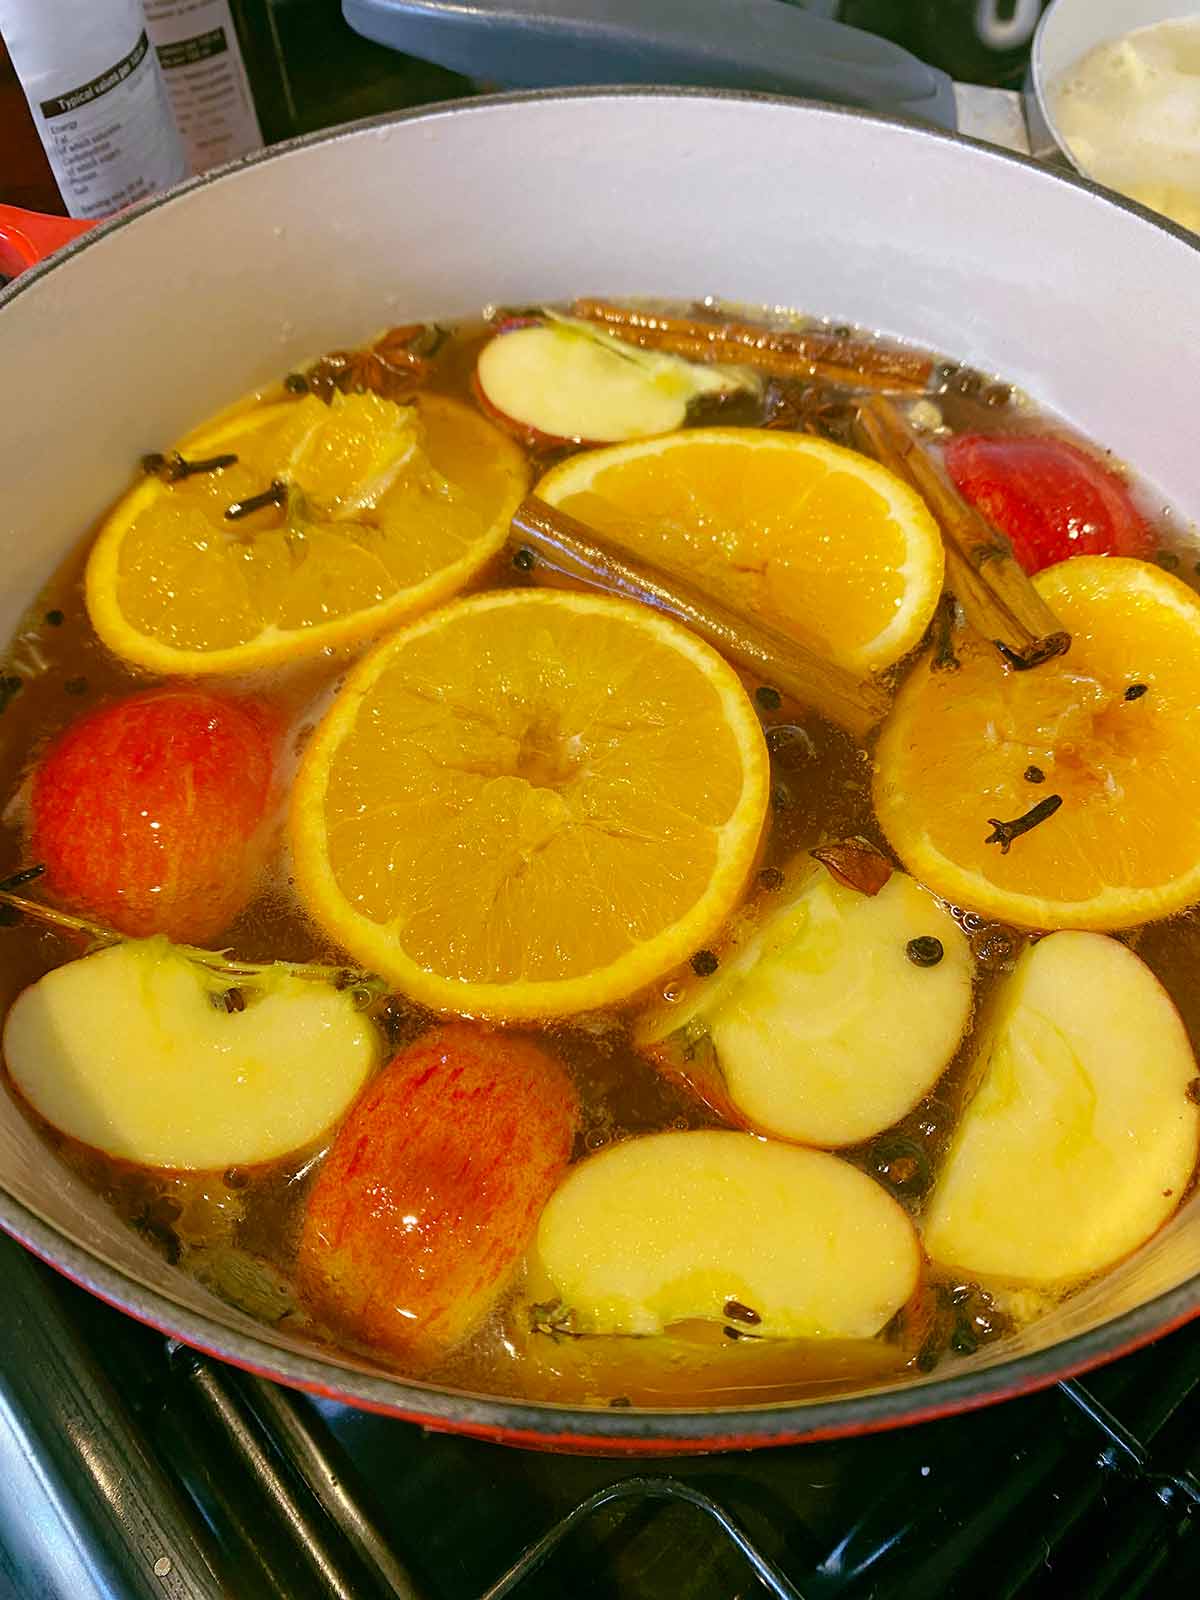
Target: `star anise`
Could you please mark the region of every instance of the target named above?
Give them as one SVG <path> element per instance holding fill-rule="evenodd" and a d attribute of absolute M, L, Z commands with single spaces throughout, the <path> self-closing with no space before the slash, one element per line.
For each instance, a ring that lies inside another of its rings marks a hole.
<path fill-rule="evenodd" d="M 306 389 L 328 404 L 335 391 L 343 393 L 372 393 L 396 401 L 406 401 L 428 377 L 431 369 L 431 359 L 444 340 L 444 331 L 435 325 L 411 324 L 390 329 L 370 346 L 357 349 L 333 351 L 324 356 L 303 374 Z"/>
<path fill-rule="evenodd" d="M 774 379 L 770 382 L 766 390 L 764 426 L 772 430 L 806 432 L 843 444 L 851 444 L 854 418 L 854 399 L 852 393 L 833 389 L 823 384 Z"/>

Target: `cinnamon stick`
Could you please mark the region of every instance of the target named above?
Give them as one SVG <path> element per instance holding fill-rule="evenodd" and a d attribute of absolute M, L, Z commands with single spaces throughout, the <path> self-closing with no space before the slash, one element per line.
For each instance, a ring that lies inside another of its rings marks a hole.
<path fill-rule="evenodd" d="M 984 637 L 993 641 L 1013 666 L 1027 669 L 1068 651 L 1071 639 L 1015 558 L 1008 541 L 980 512 L 966 502 L 926 451 L 908 422 L 885 396 L 870 396 L 859 407 L 859 426 L 877 460 L 920 493 L 940 526 L 946 550 L 946 583 L 960 603 L 969 624 Z"/>
<path fill-rule="evenodd" d="M 875 681 L 860 679 L 767 624 L 740 617 L 682 580 L 644 563 L 633 561 L 610 546 L 591 528 L 532 494 L 520 504 L 511 522 L 513 538 L 535 554 L 534 564 L 520 563 L 536 578 L 540 574 L 635 600 L 677 620 L 711 644 L 738 667 L 816 711 L 861 740 L 887 712 L 889 698 Z"/>
<path fill-rule="evenodd" d="M 925 390 L 932 372 L 935 358 L 925 351 L 882 348 L 865 341 L 824 332 L 775 330 L 740 321 L 707 322 L 615 305 L 598 299 L 578 299 L 571 308 L 575 316 L 604 325 L 611 333 L 629 343 L 673 353 L 695 361 L 750 365 L 772 375 L 783 377 L 818 377 L 847 386 L 900 390 Z"/>

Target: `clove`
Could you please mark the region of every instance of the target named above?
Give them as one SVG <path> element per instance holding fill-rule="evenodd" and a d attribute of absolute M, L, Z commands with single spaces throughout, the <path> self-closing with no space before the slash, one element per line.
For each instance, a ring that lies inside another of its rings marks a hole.
<path fill-rule="evenodd" d="M 205 474 L 221 470 L 237 463 L 238 455 L 231 453 L 219 454 L 208 458 L 193 460 L 186 459 L 177 451 L 168 456 L 155 452 L 142 457 L 141 467 L 149 475 L 155 475 L 170 484 L 196 475 Z"/>
<path fill-rule="evenodd" d="M 224 513 L 225 519 L 231 521 L 239 521 L 259 510 L 269 507 L 279 507 L 285 505 L 287 498 L 287 485 L 280 480 L 274 480 L 267 489 L 256 495 L 231 504 Z"/>
<path fill-rule="evenodd" d="M 1053 793 L 1040 801 L 1021 817 L 1008 821 L 991 818 L 987 819 L 994 831 L 985 838 L 985 843 L 1000 843 L 1002 854 L 1007 854 L 1013 841 L 1021 835 L 1028 832 L 1052 816 L 1062 806 L 1062 796 Z"/>

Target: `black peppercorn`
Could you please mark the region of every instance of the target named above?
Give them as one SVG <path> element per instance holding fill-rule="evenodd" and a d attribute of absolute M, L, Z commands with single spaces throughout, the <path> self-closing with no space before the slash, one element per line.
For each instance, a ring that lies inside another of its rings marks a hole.
<path fill-rule="evenodd" d="M 1025 780 L 1032 783 L 1041 783 L 1045 781 L 1045 772 L 1039 767 L 1032 764 L 1025 769 L 1024 776 Z"/>
<path fill-rule="evenodd" d="M 969 936 L 972 954 L 984 971 L 1000 974 L 1012 973 L 1021 948 L 1021 937 L 1015 930 L 1003 924 L 993 923 L 973 931 Z"/>
<path fill-rule="evenodd" d="M 766 710 L 777 710 L 781 704 L 781 696 L 778 690 L 768 685 L 761 685 L 755 689 L 755 699 L 759 706 Z"/>
<path fill-rule="evenodd" d="M 933 967 L 943 960 L 944 949 L 940 940 L 933 936 L 919 936 L 908 941 L 906 951 L 909 961 L 920 967 Z"/>
<path fill-rule="evenodd" d="M 1138 700 L 1148 692 L 1148 685 L 1144 683 L 1136 683 L 1127 687 L 1124 693 L 1124 698 L 1127 702 Z"/>
<path fill-rule="evenodd" d="M 735 1299 L 731 1298 L 724 1303 L 723 1314 L 732 1321 L 754 1326 L 760 1324 L 762 1319 L 760 1314 L 754 1309 Z"/>
<path fill-rule="evenodd" d="M 932 1185 L 933 1171 L 928 1153 L 920 1143 L 901 1134 L 885 1135 L 872 1146 L 869 1156 L 870 1170 L 890 1189 L 897 1195 L 910 1198 L 918 1198 L 927 1192 Z"/>
<path fill-rule="evenodd" d="M 963 1321 L 959 1321 L 956 1325 L 950 1339 L 950 1346 L 956 1353 L 964 1355 L 974 1354 L 978 1347 L 978 1338 L 970 1326 Z"/>
<path fill-rule="evenodd" d="M 778 767 L 788 770 L 799 769 L 809 764 L 816 757 L 816 746 L 810 732 L 798 725 L 783 723 L 770 727 L 766 733 L 767 748 L 773 763 Z"/>
<path fill-rule="evenodd" d="M 703 977 L 715 973 L 719 965 L 718 958 L 711 950 L 703 949 L 695 953 L 691 959 L 691 966 L 696 975 Z"/>
<path fill-rule="evenodd" d="M 767 867 L 760 870 L 758 880 L 761 887 L 767 890 L 774 891 L 782 888 L 784 881 L 784 873 L 776 867 Z"/>
<path fill-rule="evenodd" d="M 528 572 L 534 567 L 536 559 L 535 552 L 527 547 L 522 546 L 515 551 L 512 558 L 512 564 L 518 571 Z"/>

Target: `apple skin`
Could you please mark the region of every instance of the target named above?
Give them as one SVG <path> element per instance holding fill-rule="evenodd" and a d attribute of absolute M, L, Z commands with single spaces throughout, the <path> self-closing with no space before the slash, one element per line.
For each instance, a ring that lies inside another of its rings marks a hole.
<path fill-rule="evenodd" d="M 568 447 L 596 448 L 604 442 L 576 437 L 561 436 L 547 433 L 504 412 L 491 402 L 479 381 L 477 373 L 473 373 L 471 380 L 472 397 L 484 416 L 530 451 L 541 452 Z"/>
<path fill-rule="evenodd" d="M 691 1092 L 710 1110 L 732 1128 L 751 1129 L 751 1123 L 732 1098 L 709 1033 L 685 1044 L 677 1036 L 671 1035 L 640 1047 L 640 1053 L 671 1081 Z"/>
<path fill-rule="evenodd" d="M 202 944 L 227 928 L 248 899 L 265 857 L 267 825 L 274 798 L 274 739 L 267 713 L 255 705 L 185 688 L 162 688 L 141 692 L 95 710 L 68 727 L 48 748 L 34 771 L 31 792 L 31 851 L 45 867 L 44 887 L 55 898 L 134 938 L 164 934 L 175 941 Z"/>
<path fill-rule="evenodd" d="M 522 1037 L 486 1032 L 467 1024 L 452 1024 L 434 1029 L 400 1052 L 366 1088 L 342 1125 L 308 1199 L 299 1248 L 298 1277 L 302 1292 L 318 1316 L 363 1345 L 417 1366 L 431 1365 L 470 1335 L 484 1321 L 520 1264 L 544 1206 L 567 1167 L 578 1120 L 576 1092 L 563 1069 L 541 1048 Z"/>
<path fill-rule="evenodd" d="M 471 377 L 471 394 L 482 413 L 492 422 L 532 452 L 545 452 L 569 446 L 595 448 L 601 441 L 551 434 L 510 415 L 494 405 L 483 388 L 476 365 Z M 525 316 L 515 316 L 504 319 L 494 328 L 493 339 L 528 328 L 545 326 L 545 319 Z"/>

